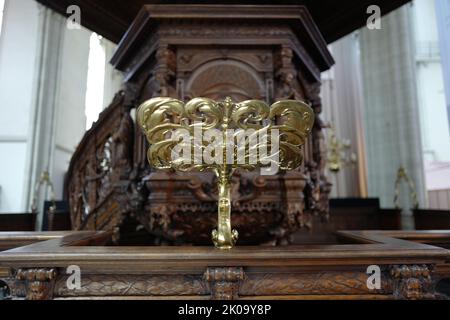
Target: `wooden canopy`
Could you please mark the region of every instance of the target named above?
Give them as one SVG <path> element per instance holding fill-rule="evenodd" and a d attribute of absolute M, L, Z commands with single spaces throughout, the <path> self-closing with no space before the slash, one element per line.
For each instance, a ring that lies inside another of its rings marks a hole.
<path fill-rule="evenodd" d="M 366 11 L 369 5 L 380 5 L 382 15 L 386 14 L 410 1 L 411 0 L 343 0 L 339 1 L 333 0 L 289 0 L 271 1 L 263 0 L 251 1 L 247 0 L 241 1 L 214 1 L 196 1 L 170 0 L 166 1 L 148 0 L 37 0 L 37 1 L 65 15 L 67 8 L 71 5 L 78 5 L 81 9 L 81 24 L 114 42 L 118 43 L 144 4 L 246 4 L 250 5 L 261 4 L 268 4 L 305 5 L 308 9 L 327 42 L 330 43 L 363 26 L 366 22 L 369 15 Z"/>

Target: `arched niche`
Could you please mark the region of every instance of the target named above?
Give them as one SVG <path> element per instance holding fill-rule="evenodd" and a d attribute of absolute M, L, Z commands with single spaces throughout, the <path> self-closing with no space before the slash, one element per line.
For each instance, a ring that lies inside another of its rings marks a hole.
<path fill-rule="evenodd" d="M 224 99 L 230 97 L 237 102 L 252 99 L 266 100 L 265 87 L 263 80 L 256 70 L 247 64 L 236 60 L 225 59 L 221 59 L 208 62 L 200 66 L 193 71 L 186 84 L 185 91 L 188 98 L 199 97 L 207 97 L 219 101 Z"/>

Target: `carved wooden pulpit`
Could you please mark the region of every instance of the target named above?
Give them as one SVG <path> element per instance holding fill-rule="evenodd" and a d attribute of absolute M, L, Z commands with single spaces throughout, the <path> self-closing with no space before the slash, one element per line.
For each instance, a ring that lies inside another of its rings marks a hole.
<path fill-rule="evenodd" d="M 147 141 L 135 123 L 135 108 L 145 100 L 158 96 L 171 97 L 186 101 L 194 97 L 203 97 L 222 100 L 229 96 L 235 101 L 254 99 L 265 100 L 269 105 L 278 100 L 295 99 L 308 101 L 316 114 L 316 121 L 311 135 L 304 148 L 304 165 L 294 172 L 280 172 L 274 176 L 261 176 L 256 173 L 239 172 L 234 176 L 232 222 L 241 235 L 239 244 L 288 244 L 292 233 L 300 228 L 310 226 L 312 214 L 327 217 L 330 186 L 324 174 L 325 151 L 320 96 L 320 74 L 334 63 L 324 40 L 306 8 L 302 6 L 181 5 L 145 5 L 120 43 L 111 63 L 125 75 L 123 88 L 89 131 L 84 136 L 71 161 L 67 182 L 73 228 L 79 230 L 119 230 L 129 221 L 136 221 L 152 235 L 156 244 L 210 244 L 210 230 L 216 225 L 217 197 L 213 173 L 178 173 L 152 171 L 146 159 Z"/>

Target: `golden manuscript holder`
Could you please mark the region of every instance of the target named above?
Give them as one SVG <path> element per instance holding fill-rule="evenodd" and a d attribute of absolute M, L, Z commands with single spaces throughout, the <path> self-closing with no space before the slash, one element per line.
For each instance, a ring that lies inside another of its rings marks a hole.
<path fill-rule="evenodd" d="M 314 121 L 314 111 L 304 102 L 293 100 L 285 100 L 274 103 L 270 108 L 264 101 L 252 100 L 236 103 L 229 98 L 219 102 L 206 98 L 195 98 L 186 103 L 176 99 L 164 97 L 157 97 L 144 102 L 137 110 L 137 120 L 151 146 L 148 151 L 148 160 L 150 165 L 158 169 L 170 169 L 183 172 L 193 170 L 202 171 L 211 170 L 217 175 L 218 193 L 218 226 L 212 233 L 212 239 L 215 246 L 220 249 L 231 249 L 237 241 L 238 232 L 231 228 L 231 178 L 236 169 L 252 170 L 260 168 L 263 175 L 276 174 L 279 170 L 291 170 L 300 166 L 303 159 L 303 146 L 312 128 Z"/>

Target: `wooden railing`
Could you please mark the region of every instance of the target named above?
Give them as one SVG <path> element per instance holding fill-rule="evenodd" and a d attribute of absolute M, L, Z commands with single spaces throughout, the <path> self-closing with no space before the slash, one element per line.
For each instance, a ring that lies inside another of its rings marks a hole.
<path fill-rule="evenodd" d="M 0 270 L 7 270 L 0 278 L 10 286 L 13 298 L 42 299 L 92 298 L 117 299 L 137 298 L 158 299 L 164 298 L 191 299 L 314 299 L 428 299 L 445 298 L 435 290 L 435 282 L 449 276 L 449 250 L 426 243 L 448 242 L 450 232 L 358 231 L 345 231 L 337 233 L 340 242 L 325 245 L 268 247 L 264 246 L 238 246 L 230 251 L 216 250 L 212 247 L 184 246 L 180 247 L 166 246 L 138 247 L 106 246 L 112 234 L 103 232 L 73 232 L 58 235 L 46 240 L 34 239 L 39 242 L 6 251 L 0 252 Z M 81 288 L 72 290 L 67 287 L 68 275 L 66 271 L 70 265 L 79 266 L 81 273 Z M 367 287 L 367 267 L 376 264 L 380 269 L 380 288 Z M 3 240 L 0 233 L 0 243 L 11 240 L 6 235 Z"/>
<path fill-rule="evenodd" d="M 71 160 L 66 181 L 66 192 L 70 205 L 72 228 L 76 230 L 86 229 L 84 230 L 108 229 L 108 225 L 115 226 L 114 219 L 120 219 L 123 212 L 127 210 L 126 206 L 123 201 L 119 201 L 120 197 L 126 195 L 128 179 L 131 171 L 134 134 L 134 124 L 130 114 L 130 108 L 124 104 L 124 96 L 121 92 L 116 95 L 111 105 L 100 114 L 99 118 L 85 134 L 78 146 Z M 105 215 L 102 213 L 110 213 Z"/>

